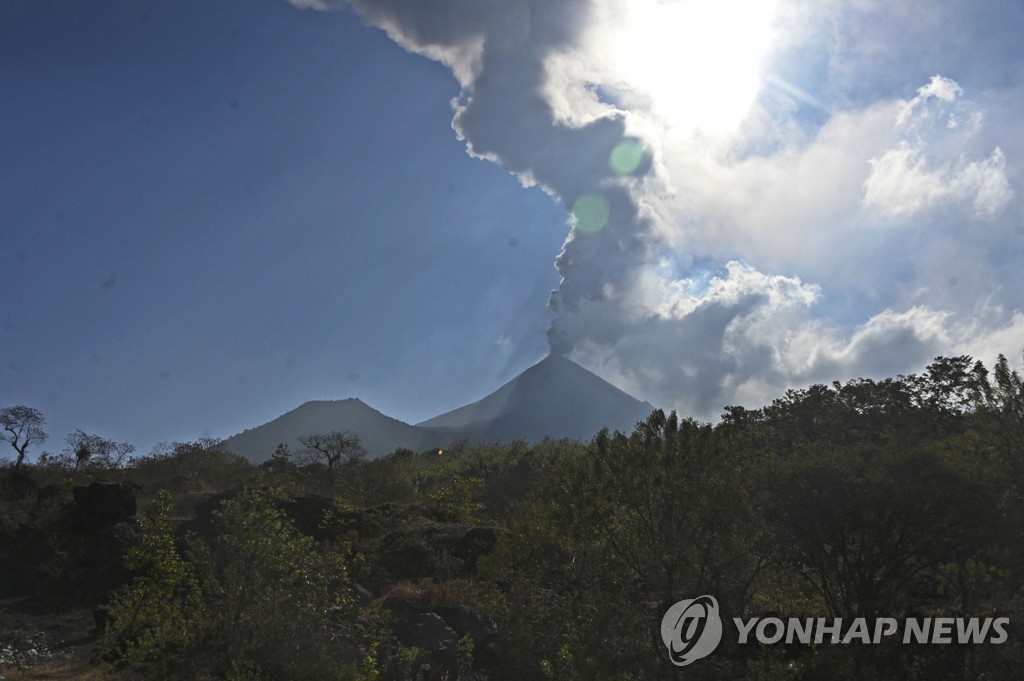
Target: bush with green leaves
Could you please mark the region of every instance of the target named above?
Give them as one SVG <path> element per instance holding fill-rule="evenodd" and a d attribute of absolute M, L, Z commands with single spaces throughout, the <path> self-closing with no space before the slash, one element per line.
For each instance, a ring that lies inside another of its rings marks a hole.
<path fill-rule="evenodd" d="M 134 458 L 129 474 L 132 480 L 147 490 L 157 487 L 166 488 L 169 482 L 174 487 L 202 486 L 206 485 L 213 489 L 237 489 L 248 483 L 258 475 L 258 469 L 242 457 L 224 451 L 217 440 L 203 438 L 195 442 L 163 444 L 159 445 L 147 456 Z"/>
<path fill-rule="evenodd" d="M 479 478 L 466 478 L 460 475 L 455 475 L 428 496 L 437 506 L 446 519 L 455 522 L 470 523 L 476 521 L 479 513 L 483 507 L 476 499 L 485 482 Z"/>
<path fill-rule="evenodd" d="M 138 518 L 143 530 L 141 541 L 125 556 L 125 564 L 135 575 L 133 581 L 115 598 L 109 610 L 114 622 L 109 641 L 117 646 L 116 654 L 125 656 L 146 655 L 165 648 L 186 648 L 194 644 L 196 629 L 191 625 L 193 620 L 201 616 L 204 608 L 193 566 L 183 558 L 177 547 L 170 516 L 173 501 L 169 493 L 161 492 L 152 502 L 147 513 Z M 111 657 L 116 651 L 110 650 L 105 653 Z"/>
<path fill-rule="evenodd" d="M 106 634 L 105 658 L 129 664 L 132 678 L 186 679 L 204 674 L 236 679 L 354 678 L 359 653 L 347 573 L 339 553 L 319 551 L 312 538 L 300 534 L 264 491 L 246 491 L 223 502 L 215 513 L 220 532 L 207 542 L 191 536 L 181 551 L 168 516 L 171 506 L 170 494 L 162 491 L 141 521 L 144 529 L 142 542 L 126 559 L 136 578 L 111 604 L 112 623 Z"/>

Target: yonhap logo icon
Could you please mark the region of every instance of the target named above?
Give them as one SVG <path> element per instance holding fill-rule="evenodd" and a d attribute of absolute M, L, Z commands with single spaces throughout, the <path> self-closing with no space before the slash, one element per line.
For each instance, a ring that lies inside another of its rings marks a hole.
<path fill-rule="evenodd" d="M 677 666 L 685 666 L 708 655 L 716 649 L 721 640 L 723 628 L 716 599 L 708 594 L 692 599 L 679 601 L 670 607 L 664 615 L 661 628 L 662 638 L 669 651 L 670 660 Z"/>

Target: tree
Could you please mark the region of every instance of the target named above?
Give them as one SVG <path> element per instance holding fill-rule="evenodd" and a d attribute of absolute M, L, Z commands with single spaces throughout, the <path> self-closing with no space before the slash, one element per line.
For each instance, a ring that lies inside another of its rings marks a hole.
<path fill-rule="evenodd" d="M 133 580 L 112 599 L 109 624 L 100 653 L 106 660 L 121 664 L 131 661 L 133 678 L 166 680 L 205 678 L 258 679 L 269 681 L 288 679 L 362 679 L 350 671 L 359 655 L 354 634 L 355 616 L 344 553 L 322 549 L 275 505 L 283 499 L 265 491 L 247 490 L 221 502 L 213 514 L 215 521 L 211 538 L 177 537 L 171 517 L 174 499 L 164 490 L 140 518 L 142 540 L 125 556 L 125 565 L 134 572 Z"/>
<path fill-rule="evenodd" d="M 941 449 L 924 445 L 906 450 L 882 447 L 853 447 L 843 450 L 825 449 L 780 462 L 770 470 L 768 516 L 775 527 L 780 559 L 817 590 L 833 617 L 875 617 L 885 612 L 894 613 L 920 606 L 922 585 L 936 581 L 935 571 L 945 564 L 959 565 L 978 558 L 983 547 L 993 541 L 1001 522 L 993 499 L 981 483 L 943 456 Z"/>
<path fill-rule="evenodd" d="M 4 429 L 0 434 L 0 440 L 9 442 L 18 454 L 15 464 L 15 470 L 19 469 L 25 457 L 26 451 L 29 446 L 35 444 L 40 444 L 46 440 L 48 436 L 43 429 L 46 422 L 41 412 L 36 409 L 21 405 L 0 409 L 0 425 Z"/>
<path fill-rule="evenodd" d="M 301 458 L 308 463 L 325 461 L 329 470 L 334 471 L 342 464 L 352 464 L 365 458 L 366 453 L 362 446 L 359 436 L 347 430 L 335 431 L 325 434 L 315 434 L 300 438 L 300 443 L 306 448 Z"/>
<path fill-rule="evenodd" d="M 750 493 L 753 465 L 723 448 L 712 426 L 656 410 L 630 434 L 601 432 L 581 454 L 561 457 L 556 469 L 541 477 L 538 488 L 508 521 L 495 554 L 485 560 L 483 569 L 506 587 L 510 645 L 519 659 L 539 662 L 549 678 L 611 680 L 664 677 L 670 665 L 656 624 L 672 603 L 695 594 L 715 594 L 725 619 L 746 610 L 766 569 L 771 548 L 764 539 L 756 499 Z M 708 679 L 738 676 L 725 666 L 708 671 Z"/>
<path fill-rule="evenodd" d="M 110 440 L 97 435 L 88 434 L 79 429 L 66 437 L 67 448 L 66 452 L 74 457 L 76 469 L 88 463 L 106 468 L 118 468 L 124 465 L 135 450 L 134 445 Z"/>

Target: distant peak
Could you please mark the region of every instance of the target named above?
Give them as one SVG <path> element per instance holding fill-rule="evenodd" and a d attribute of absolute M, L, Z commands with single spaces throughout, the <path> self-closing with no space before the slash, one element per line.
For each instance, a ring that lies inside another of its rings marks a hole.
<path fill-rule="evenodd" d="M 536 365 L 545 364 L 557 364 L 561 363 L 578 364 L 562 355 L 551 353 L 542 358 Z"/>
<path fill-rule="evenodd" d="M 364 402 L 358 398 L 353 397 L 349 398 L 332 400 L 309 400 L 303 403 L 301 406 L 323 405 L 338 404 L 357 404 L 366 406 Z"/>
<path fill-rule="evenodd" d="M 560 367 L 569 367 L 588 371 L 586 368 L 574 361 L 562 355 L 554 354 L 549 354 L 529 368 L 531 369 L 552 369 Z"/>

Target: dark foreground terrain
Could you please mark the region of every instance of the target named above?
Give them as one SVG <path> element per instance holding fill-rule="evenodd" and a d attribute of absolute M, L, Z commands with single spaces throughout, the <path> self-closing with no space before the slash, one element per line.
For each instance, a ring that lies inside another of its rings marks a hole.
<path fill-rule="evenodd" d="M 729 408 L 715 427 L 655 411 L 630 434 L 601 432 L 588 442 L 568 440 L 456 447 L 425 452 L 402 450 L 370 462 L 353 455 L 318 462 L 282 448 L 260 466 L 222 451 L 214 441 L 181 444 L 113 466 L 83 458 L 53 457 L 0 472 L 0 676 L 15 679 L 611 679 L 718 678 L 787 679 L 1017 679 L 1024 657 L 1024 384 L 1004 359 L 991 370 L 962 357 L 938 359 L 923 375 L 822 385 L 791 392 L 759 410 Z M 671 663 L 661 635 L 662 616 L 673 602 L 713 594 L 728 625 L 734 617 L 866 618 L 1007 617 L 1007 640 L 930 645 L 886 639 L 877 644 L 740 644 L 730 623 L 717 650 L 682 670 Z"/>

